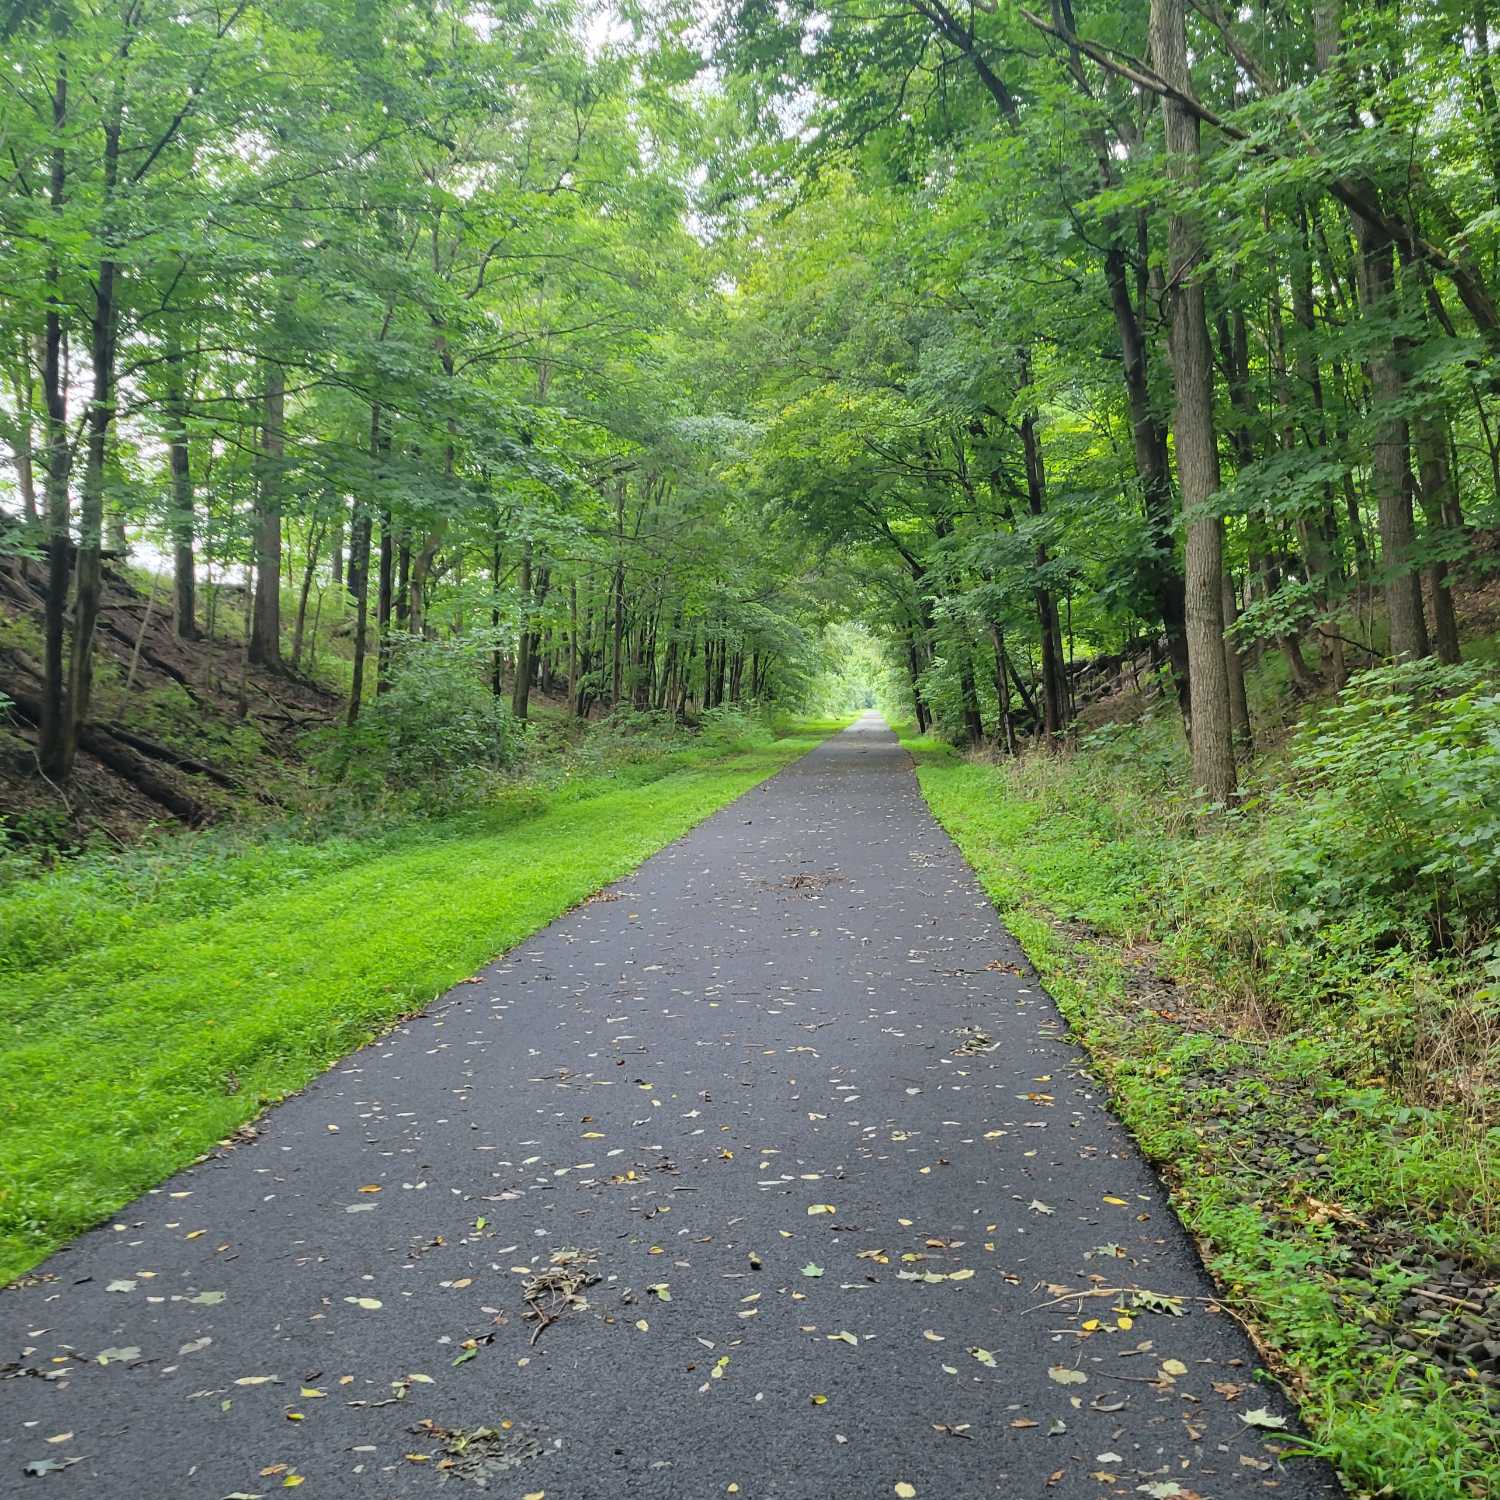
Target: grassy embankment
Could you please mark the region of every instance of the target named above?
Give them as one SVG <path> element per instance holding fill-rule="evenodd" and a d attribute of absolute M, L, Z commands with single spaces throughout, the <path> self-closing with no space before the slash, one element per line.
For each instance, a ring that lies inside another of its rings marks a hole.
<path fill-rule="evenodd" d="M 131 853 L 80 858 L 0 888 L 0 1285 L 30 1268 L 48 1252 L 186 1163 L 402 1015 L 409 1014 L 808 750 L 839 724 L 648 747 L 513 787 L 497 799 L 442 823 L 409 819 L 378 832 L 313 840 L 268 832 L 178 837 Z"/>
<path fill-rule="evenodd" d="M 1500 1494 L 1496 1415 L 1478 1371 L 1500 1362 L 1464 1349 L 1500 1336 L 1495 1266 L 1500 1253 L 1500 1130 L 1496 1130 L 1496 993 L 1482 916 L 1468 921 L 1469 944 L 1433 945 L 1406 892 L 1353 867 L 1389 841 L 1389 860 L 1430 861 L 1429 828 L 1400 826 L 1400 797 L 1381 801 L 1392 786 L 1438 805 L 1483 754 L 1462 742 L 1441 766 L 1421 732 L 1391 748 L 1395 709 L 1387 705 L 1340 731 L 1348 761 L 1307 774 L 1314 738 L 1281 747 L 1256 769 L 1250 806 L 1198 837 L 1182 789 L 1176 726 L 1149 724 L 1102 737 L 1091 751 L 1000 766 L 962 758 L 940 741 L 908 739 L 928 803 L 958 843 L 1107 1081 L 1117 1109 L 1174 1189 L 1174 1201 L 1235 1308 L 1255 1329 L 1272 1362 L 1298 1393 L 1315 1446 L 1338 1463 L 1354 1494 L 1440 1500 Z M 1488 824 L 1482 787 L 1465 804 L 1481 832 Z M 1462 874 L 1480 855 L 1450 829 Z M 1479 1327 L 1461 1325 L 1461 1302 L 1483 1309 Z M 1492 702 L 1481 728 L 1498 747 Z"/>

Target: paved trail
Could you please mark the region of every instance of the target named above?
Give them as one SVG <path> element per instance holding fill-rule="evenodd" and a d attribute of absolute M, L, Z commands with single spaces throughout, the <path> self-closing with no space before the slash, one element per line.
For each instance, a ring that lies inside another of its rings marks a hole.
<path fill-rule="evenodd" d="M 957 851 L 924 808 L 906 754 L 871 715 L 435 1004 L 431 1013 L 348 1059 L 269 1117 L 258 1139 L 172 1180 L 46 1264 L 44 1281 L 1 1296 L 0 1495 L 154 1497 L 299 1494 L 331 1500 L 486 1493 L 502 1497 L 847 1500 L 1169 1495 L 1330 1497 L 1339 1493 L 1324 1468 L 1278 1461 L 1243 1413 L 1288 1410 L 1276 1391 L 1254 1383 L 1253 1351 L 1212 1295 L 1189 1242 Z M 592 1252 L 596 1283 L 536 1336 L 523 1289 L 565 1247 Z M 1121 1287 L 1181 1298 L 1185 1317 L 1129 1307 L 1130 1293 L 1067 1299 L 1067 1291 Z M 74 1459 L 71 1467 L 28 1479 L 27 1462 Z"/>

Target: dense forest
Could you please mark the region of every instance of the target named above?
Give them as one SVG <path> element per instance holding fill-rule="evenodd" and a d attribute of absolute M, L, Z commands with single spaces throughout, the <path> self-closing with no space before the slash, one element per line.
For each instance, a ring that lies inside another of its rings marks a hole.
<path fill-rule="evenodd" d="M 107 573 L 131 560 L 160 578 L 177 637 L 240 637 L 250 665 L 300 674 L 332 619 L 349 721 L 432 641 L 464 641 L 518 721 L 538 685 L 573 705 L 692 711 L 805 694 L 828 618 L 864 619 L 888 646 L 917 723 L 1006 746 L 1067 733 L 1082 677 L 1144 653 L 1168 669 L 1191 735 L 1194 784 L 1223 802 L 1251 745 L 1244 659 L 1270 648 L 1307 696 L 1384 657 L 1460 659 L 1450 578 L 1494 513 L 1500 465 L 1491 383 L 1500 133 L 1484 15 L 1453 10 L 1229 14 L 1211 7 L 1036 15 L 1021 7 L 746 7 L 715 19 L 408 6 L 37 6 L 13 7 L 7 40 L 4 363 L 8 554 L 25 558 L 40 639 L 7 650 L 41 773 L 64 785 L 96 708 L 94 659 Z"/>
<path fill-rule="evenodd" d="M 28 1146 L 28 1189 L 0 1213 L 16 1270 L 290 1088 L 439 983 L 450 983 L 808 746 L 793 721 L 879 707 L 917 756 L 922 788 L 1096 1056 L 1130 1126 L 1180 1190 L 1178 1206 L 1300 1395 L 1316 1442 L 1365 1493 L 1450 1498 L 1493 1493 L 1500 1311 L 1494 1219 L 1500 975 L 1500 98 L 1489 0 L 1222 5 L 1221 0 L 732 0 L 722 5 L 420 0 L 12 0 L 0 12 L 0 967 L 23 1021 L 93 991 L 80 963 L 135 923 L 105 974 L 132 975 L 187 921 L 243 909 L 249 947 L 285 932 L 249 900 L 386 867 L 410 869 L 409 910 L 446 889 L 433 849 L 542 860 L 558 896 L 430 950 L 394 949 L 357 1004 L 266 992 L 314 1025 L 273 1062 L 257 1032 L 254 1087 L 122 1170 L 94 1162 L 61 1188 L 47 1144 Z M 34 1098 L 75 1067 L 65 1026 L 44 1061 L 16 1052 L 10 1079 Z M 594 797 L 619 846 L 569 822 Z M 209 966 L 179 975 L 182 997 L 223 978 Z M 34 1134 L 58 1139 L 64 1087 Z M 1263 1111 L 1274 1140 L 1233 1135 Z M 1250 1229 L 1237 1204 L 1275 1203 Z"/>
<path fill-rule="evenodd" d="M 679 54 L 586 40 L 577 16 L 543 10 L 491 16 L 443 6 L 169 7 L 24 7 L 11 18 L 6 136 L 5 434 L 12 462 L 5 549 L 30 560 L 23 584 L 40 602 L 38 639 L 12 648 L 15 710 L 34 725 L 39 772 L 62 787 L 99 705 L 93 664 L 107 573 L 132 560 L 159 577 L 176 637 L 236 636 L 250 665 L 286 675 L 316 672 L 320 628 L 338 626 L 338 661 L 322 660 L 346 698 L 349 722 L 433 641 L 463 641 L 516 721 L 525 719 L 534 684 L 566 695 L 580 715 L 599 703 L 674 710 L 769 697 L 796 676 L 807 604 L 794 570 L 725 481 L 724 466 L 746 442 L 716 360 L 713 253 L 689 231 L 685 154 L 694 139 Z"/>

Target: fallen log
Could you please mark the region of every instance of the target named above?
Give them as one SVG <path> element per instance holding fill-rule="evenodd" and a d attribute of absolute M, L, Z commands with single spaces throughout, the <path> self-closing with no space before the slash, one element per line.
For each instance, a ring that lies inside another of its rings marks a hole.
<path fill-rule="evenodd" d="M 244 791 L 243 783 L 220 769 L 151 739 L 117 722 L 106 722 L 96 727 L 125 745 L 175 768 L 202 776 L 229 790 Z"/>
<path fill-rule="evenodd" d="M 79 729 L 78 747 L 120 776 L 144 795 L 186 823 L 195 826 L 210 820 L 211 813 L 207 807 L 157 774 L 151 763 L 100 725 L 86 724 Z M 34 725 L 39 725 L 42 713 L 40 701 L 28 694 L 9 689 L 13 708 Z"/>

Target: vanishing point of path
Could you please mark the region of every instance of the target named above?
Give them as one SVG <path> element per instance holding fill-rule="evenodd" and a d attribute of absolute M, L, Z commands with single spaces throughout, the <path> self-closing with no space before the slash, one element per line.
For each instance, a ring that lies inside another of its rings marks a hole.
<path fill-rule="evenodd" d="M 509 1500 L 705 1500 L 724 1495 L 843 1500 L 1139 1496 L 1337 1496 L 1326 1468 L 1278 1458 L 1246 1413 L 1289 1414 L 1233 1319 L 1220 1311 L 1189 1241 L 967 866 L 922 803 L 907 755 L 871 715 L 666 850 L 269 1114 L 256 1138 L 172 1179 L 45 1264 L 39 1281 L 0 1295 L 0 1496 L 308 1496 L 331 1500 L 485 1493 Z"/>

